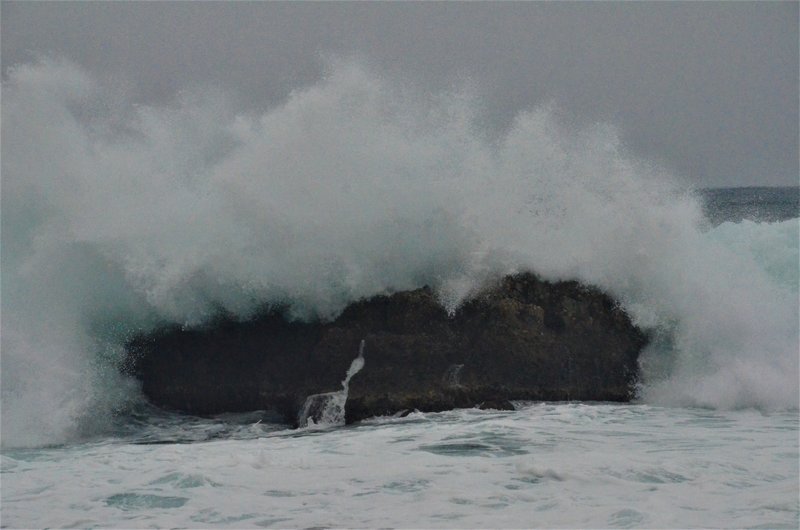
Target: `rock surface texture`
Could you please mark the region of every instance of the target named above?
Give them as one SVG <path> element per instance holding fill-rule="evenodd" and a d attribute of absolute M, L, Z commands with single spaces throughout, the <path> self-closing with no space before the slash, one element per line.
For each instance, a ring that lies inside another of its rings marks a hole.
<path fill-rule="evenodd" d="M 629 401 L 638 372 L 637 358 L 647 339 L 609 296 L 574 282 L 548 283 L 528 273 L 506 277 L 461 305 L 454 315 L 448 314 L 428 287 L 351 303 L 334 322 L 291 322 L 275 311 L 245 323 L 222 319 L 206 327 L 194 329 L 167 328 L 133 339 L 127 347 L 145 394 L 154 405 L 200 415 L 227 412 L 269 409 L 279 411 L 288 423 L 295 423 L 308 396 L 342 390 L 342 380 L 364 341 L 364 366 L 350 381 L 345 417 L 348 423 L 372 416 L 394 414 L 407 410 L 438 411 L 461 407 L 506 408 L 509 400 L 566 400 Z"/>

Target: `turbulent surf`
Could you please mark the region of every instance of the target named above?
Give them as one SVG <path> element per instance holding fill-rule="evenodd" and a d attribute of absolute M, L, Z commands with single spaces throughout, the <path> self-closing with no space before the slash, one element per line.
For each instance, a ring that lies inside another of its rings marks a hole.
<path fill-rule="evenodd" d="M 645 356 L 642 396 L 646 402 L 729 408 L 793 409 L 798 403 L 797 218 L 770 223 L 748 221 L 710 226 L 697 193 L 688 192 L 660 169 L 627 153 L 613 127 L 599 125 L 574 131 L 559 120 L 557 108 L 541 107 L 522 113 L 506 131 L 494 136 L 480 128 L 480 101 L 465 91 L 426 97 L 354 63 L 334 64 L 319 84 L 296 90 L 281 104 L 259 115 L 236 115 L 219 94 L 184 95 L 165 108 L 141 106 L 67 62 L 47 61 L 13 68 L 4 87 L 2 148 L 3 444 L 16 446 L 58 443 L 104 428 L 105 421 L 137 399 L 136 386 L 120 374 L 121 346 L 131 333 L 170 322 L 193 326 L 222 311 L 246 318 L 266 303 L 289 305 L 294 316 L 332 318 L 348 303 L 366 296 L 430 285 L 451 309 L 490 278 L 529 269 L 548 279 L 574 279 L 600 287 L 619 299 L 637 324 L 656 332 L 658 339 Z"/>
<path fill-rule="evenodd" d="M 122 90 L 62 60 L 44 60 L 11 68 L 2 88 L 2 457 L 4 526 L 108 526 L 155 525 L 406 526 L 409 502 L 423 510 L 425 526 L 797 526 L 798 292 L 798 188 L 692 191 L 665 170 L 628 152 L 613 126 L 572 127 L 552 105 L 524 111 L 502 132 L 483 128 L 480 98 L 466 89 L 431 95 L 353 62 L 333 62 L 319 83 L 296 89 L 281 103 L 258 114 L 238 114 L 219 92 L 184 93 L 160 108 L 135 103 Z M 134 380 L 126 375 L 124 345 L 131 337 L 166 325 L 195 326 L 222 314 L 243 321 L 265 306 L 286 308 L 292 318 L 331 320 L 356 299 L 428 286 L 451 312 L 483 286 L 505 275 L 533 271 L 547 281 L 576 280 L 609 293 L 652 341 L 641 357 L 639 404 L 518 404 L 515 412 L 460 411 L 375 420 L 338 430 L 286 431 L 265 414 L 197 419 L 148 408 Z M 656 488 L 671 495 L 668 510 L 647 502 Z M 585 507 L 564 516 L 563 492 Z M 710 483 L 726 495 L 696 497 Z M 612 500 L 605 492 L 609 483 L 620 491 Z"/>

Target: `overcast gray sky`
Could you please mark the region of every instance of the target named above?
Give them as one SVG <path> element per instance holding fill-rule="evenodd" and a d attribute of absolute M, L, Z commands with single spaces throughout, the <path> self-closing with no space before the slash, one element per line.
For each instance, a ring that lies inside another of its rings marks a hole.
<path fill-rule="evenodd" d="M 502 128 L 516 112 L 552 100 L 577 122 L 606 121 L 618 125 L 630 150 L 661 163 L 700 186 L 797 184 L 800 173 L 798 165 L 798 2 L 520 3 L 355 3 L 77 2 L 1 2 L 2 77 L 12 65 L 33 60 L 39 53 L 66 57 L 101 76 L 126 81 L 139 101 L 157 103 L 169 100 L 179 90 L 208 85 L 221 87 L 245 110 L 261 109 L 279 102 L 291 89 L 313 82 L 322 75 L 324 55 L 357 55 L 426 89 L 439 90 L 469 79 L 482 92 L 489 123 Z"/>

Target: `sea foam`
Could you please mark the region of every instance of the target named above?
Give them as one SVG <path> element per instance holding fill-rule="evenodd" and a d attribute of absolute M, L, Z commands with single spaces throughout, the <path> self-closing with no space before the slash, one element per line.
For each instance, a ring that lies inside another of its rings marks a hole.
<path fill-rule="evenodd" d="M 58 443 L 96 430 L 137 397 L 136 385 L 118 373 L 129 335 L 168 322 L 195 326 L 222 310 L 245 319 L 265 304 L 287 304 L 298 318 L 335 316 L 348 302 L 371 295 L 431 285 L 451 310 L 489 279 L 515 271 L 532 270 L 551 280 L 576 278 L 599 286 L 618 298 L 637 323 L 654 331 L 654 343 L 643 357 L 643 398 L 649 401 L 718 407 L 797 408 L 798 398 L 797 220 L 771 225 L 748 223 L 707 229 L 699 202 L 665 171 L 626 152 L 614 127 L 602 124 L 576 129 L 560 121 L 557 107 L 543 106 L 520 113 L 506 130 L 496 135 L 480 128 L 480 100 L 465 91 L 426 95 L 353 62 L 334 62 L 318 84 L 294 91 L 280 104 L 259 115 L 237 114 L 219 93 L 188 93 L 161 107 L 138 105 L 72 64 L 52 59 L 12 68 L 2 90 L 2 441 L 5 446 Z"/>

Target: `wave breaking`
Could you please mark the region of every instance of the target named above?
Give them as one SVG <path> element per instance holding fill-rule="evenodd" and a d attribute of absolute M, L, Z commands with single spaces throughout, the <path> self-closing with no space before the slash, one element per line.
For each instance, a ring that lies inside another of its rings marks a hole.
<path fill-rule="evenodd" d="M 614 127 L 600 124 L 575 131 L 558 119 L 558 109 L 546 105 L 519 114 L 509 129 L 494 137 L 480 128 L 480 102 L 466 91 L 424 95 L 351 62 L 333 63 L 324 79 L 258 116 L 237 114 L 219 93 L 188 94 L 166 107 L 137 106 L 72 64 L 48 59 L 11 69 L 2 91 L 2 441 L 4 446 L 56 444 L 104 427 L 112 416 L 138 398 L 136 385 L 120 373 L 124 342 L 134 333 L 168 323 L 195 326 L 222 312 L 244 320 L 267 304 L 289 306 L 294 317 L 332 319 L 352 300 L 430 285 L 451 310 L 490 279 L 529 269 L 550 280 L 576 279 L 602 288 L 618 299 L 637 325 L 654 330 L 657 340 L 644 356 L 642 398 L 650 402 L 695 406 L 782 409 L 798 407 L 798 221 L 707 225 L 697 196 L 685 191 L 667 172 L 626 152 Z"/>

